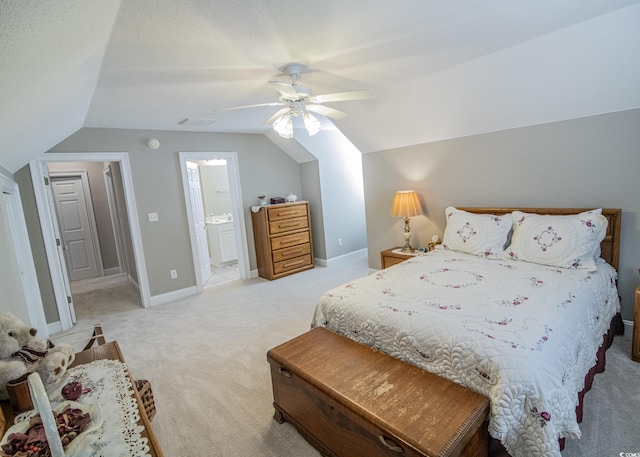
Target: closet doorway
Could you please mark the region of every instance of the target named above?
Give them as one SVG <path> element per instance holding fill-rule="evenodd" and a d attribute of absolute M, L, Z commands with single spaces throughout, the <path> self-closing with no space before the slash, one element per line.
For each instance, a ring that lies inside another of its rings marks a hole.
<path fill-rule="evenodd" d="M 65 173 L 77 172 L 80 164 L 85 163 L 95 169 L 93 182 L 105 189 L 105 207 L 98 212 L 94 207 L 96 227 L 102 241 L 112 237 L 112 243 L 121 243 L 114 248 L 100 250 L 103 263 L 103 274 L 125 274 L 129 283 L 139 291 L 142 307 L 148 307 L 150 303 L 150 295 L 135 201 L 131 171 L 127 153 L 46 153 L 30 163 L 31 175 L 47 258 L 60 320 L 59 328 L 51 329 L 51 334 L 70 329 L 75 321 L 72 295 L 62 246 L 56 240 L 59 226 L 57 212 L 54 206 L 50 182 L 49 167 L 54 174 L 61 171 Z"/>

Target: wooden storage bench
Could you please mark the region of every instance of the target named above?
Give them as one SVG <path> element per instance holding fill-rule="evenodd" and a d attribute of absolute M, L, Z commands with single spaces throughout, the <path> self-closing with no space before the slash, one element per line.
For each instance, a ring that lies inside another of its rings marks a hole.
<path fill-rule="evenodd" d="M 323 328 L 317 328 L 269 351 L 267 355 L 271 370 L 275 412 L 274 418 L 279 422 L 288 421 L 324 456 L 339 457 L 364 457 L 393 456 L 486 457 L 488 450 L 487 418 L 489 410 L 489 400 L 477 393 Z"/>

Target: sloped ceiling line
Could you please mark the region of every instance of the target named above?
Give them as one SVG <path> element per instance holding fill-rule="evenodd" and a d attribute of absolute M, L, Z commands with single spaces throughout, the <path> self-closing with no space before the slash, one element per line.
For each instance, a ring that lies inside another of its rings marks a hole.
<path fill-rule="evenodd" d="M 277 69 L 285 63 L 300 62 L 309 67 L 300 80 L 317 94 L 367 88 L 374 92 L 375 99 L 332 105 L 350 114 L 335 124 L 361 152 L 370 152 L 482 132 L 631 108 L 640 105 L 635 77 L 638 73 L 640 0 L 540 0 L 536 2 L 497 0 L 490 6 L 463 1 L 409 0 L 391 5 L 387 0 L 316 1 L 308 0 L 210 2 L 202 0 L 138 0 L 132 3 L 115 0 L 3 0 L 0 4 L 0 82 L 0 165 L 12 172 L 83 127 L 266 133 L 265 119 L 275 112 L 270 107 L 215 113 L 218 108 L 275 101 L 278 96 L 266 81 L 283 78 Z M 206 127 L 187 127 L 177 124 L 184 118 L 215 118 L 216 122 Z"/>

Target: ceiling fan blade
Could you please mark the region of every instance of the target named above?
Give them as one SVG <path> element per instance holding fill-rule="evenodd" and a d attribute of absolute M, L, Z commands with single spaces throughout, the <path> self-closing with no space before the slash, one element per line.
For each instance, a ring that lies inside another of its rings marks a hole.
<path fill-rule="evenodd" d="M 349 91 L 329 94 L 319 95 L 310 98 L 313 103 L 319 103 L 334 102 L 345 101 L 358 100 L 369 99 L 373 97 L 372 93 L 367 89 L 362 89 L 364 90 Z"/>
<path fill-rule="evenodd" d="M 258 107 L 267 106 L 280 106 L 285 105 L 284 103 L 280 102 L 269 102 L 271 103 L 266 103 L 250 105 L 239 106 L 235 107 L 218 109 L 214 109 L 213 111 L 228 111 L 242 109 Z"/>
<path fill-rule="evenodd" d="M 283 82 L 279 81 L 269 81 L 269 85 L 270 84 L 279 92 L 285 97 L 293 98 L 297 98 L 299 96 L 294 86 L 290 83 Z"/>
<path fill-rule="evenodd" d="M 329 107 L 321 105 L 311 104 L 306 104 L 306 110 L 320 114 L 336 120 L 342 119 L 348 115 L 348 114 L 342 111 Z"/>
<path fill-rule="evenodd" d="M 264 125 L 268 125 L 273 123 L 276 119 L 289 111 L 289 108 L 284 108 L 278 111 L 268 119 L 264 122 Z"/>

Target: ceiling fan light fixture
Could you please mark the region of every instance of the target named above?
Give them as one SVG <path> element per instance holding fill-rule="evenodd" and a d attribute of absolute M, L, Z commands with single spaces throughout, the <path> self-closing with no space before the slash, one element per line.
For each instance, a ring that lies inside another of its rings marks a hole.
<path fill-rule="evenodd" d="M 306 129 L 309 135 L 312 136 L 318 133 L 321 129 L 321 124 L 319 120 L 314 116 L 308 112 L 305 111 L 302 116 L 304 123 Z"/>
<path fill-rule="evenodd" d="M 273 125 L 273 129 L 282 137 L 287 138 L 293 138 L 293 121 L 291 118 L 291 113 L 289 112 L 284 114 L 274 121 Z"/>

